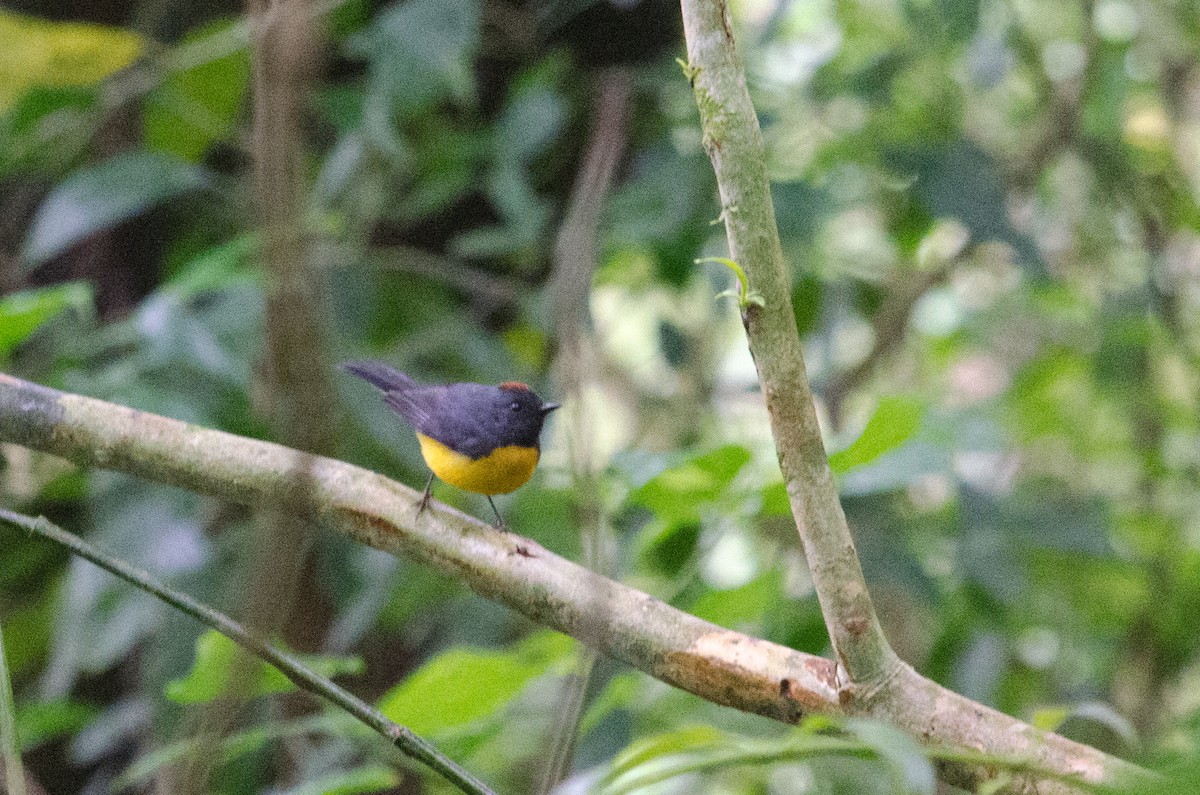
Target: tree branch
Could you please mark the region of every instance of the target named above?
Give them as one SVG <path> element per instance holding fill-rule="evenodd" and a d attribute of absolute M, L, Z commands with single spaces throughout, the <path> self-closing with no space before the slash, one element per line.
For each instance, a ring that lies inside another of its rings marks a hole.
<path fill-rule="evenodd" d="M 378 549 L 419 560 L 455 578 L 480 595 L 514 609 L 534 621 L 595 645 L 595 649 L 661 680 L 711 701 L 793 724 L 808 712 L 883 718 L 930 745 L 952 749 L 979 750 L 1087 781 L 1110 780 L 1138 769 L 1098 751 L 1028 725 L 938 686 L 901 663 L 880 690 L 888 699 L 839 692 L 833 662 L 718 627 L 555 555 L 529 540 L 492 527 L 434 501 L 418 520 L 415 516 L 421 493 L 357 466 L 321 457 L 310 457 L 308 500 L 294 500 L 294 450 L 55 390 L 0 374 L 0 438 L 88 465 L 114 469 L 252 506 L 283 508 Z M 994 774 L 997 767 L 948 762 L 941 770 L 947 780 L 969 786 Z M 1072 788 L 1031 777 L 1042 794 L 1072 792 Z M 609 605 L 598 626 L 593 609 L 598 600 Z"/>
<path fill-rule="evenodd" d="M 704 143 L 716 173 L 731 258 L 744 267 L 751 290 L 762 296 L 765 305 L 747 304 L 742 314 L 770 417 L 780 465 L 834 651 L 852 684 L 869 689 L 893 676 L 900 663 L 885 639 L 872 603 L 826 457 L 790 298 L 791 292 L 775 220 L 758 121 L 748 93 L 723 0 L 681 0 L 689 60 L 688 70 L 700 112 Z"/>
<path fill-rule="evenodd" d="M 204 428 L 85 397 L 59 392 L 0 373 L 0 441 L 10 441 L 88 465 L 113 469 L 252 506 L 283 507 L 377 549 L 408 556 L 453 577 L 482 596 L 508 606 L 543 625 L 595 643 L 598 651 L 710 701 L 792 723 L 809 711 L 839 714 L 832 661 L 723 629 L 689 615 L 643 593 L 597 575 L 515 534 L 501 531 L 435 501 L 415 520 L 421 492 L 348 463 L 315 456 L 310 459 L 308 500 L 293 501 L 295 451 L 279 445 Z M 597 628 L 593 607 L 600 601 L 611 605 Z"/>
<path fill-rule="evenodd" d="M 1080 775 L 1088 781 L 1112 780 L 1137 768 L 1002 715 L 926 679 L 897 657 L 881 631 L 826 457 L 790 299 L 791 291 L 775 220 L 759 125 L 749 94 L 724 0 L 681 0 L 688 57 L 685 72 L 693 87 L 701 121 L 704 144 L 716 173 L 730 255 L 744 269 L 753 300 L 742 302 L 743 321 L 756 364 L 791 505 L 833 647 L 841 667 L 838 678 L 840 706 L 845 711 L 889 721 L 929 745 L 978 750 L 1033 759 L 1038 766 Z M 983 765 L 947 764 L 939 771 L 948 782 L 972 789 L 996 774 Z M 1018 779 L 1013 789 L 1022 792 L 1070 792 L 1072 786 L 1030 774 Z"/>

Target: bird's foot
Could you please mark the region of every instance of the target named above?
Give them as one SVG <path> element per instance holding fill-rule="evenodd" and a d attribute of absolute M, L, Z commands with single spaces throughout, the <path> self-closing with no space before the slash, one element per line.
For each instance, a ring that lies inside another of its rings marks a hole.
<path fill-rule="evenodd" d="M 416 513 L 414 519 L 418 519 L 427 508 L 431 498 L 431 489 L 434 475 L 431 473 L 427 482 L 420 502 Z"/>

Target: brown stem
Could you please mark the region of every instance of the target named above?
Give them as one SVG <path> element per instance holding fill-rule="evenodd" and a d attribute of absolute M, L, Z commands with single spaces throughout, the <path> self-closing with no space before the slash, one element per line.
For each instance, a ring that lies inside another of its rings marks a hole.
<path fill-rule="evenodd" d="M 568 405 L 563 420 L 568 423 L 567 442 L 574 508 L 582 542 L 584 566 L 603 575 L 612 575 L 608 554 L 612 541 L 594 460 L 593 425 L 585 407 L 588 383 L 595 378 L 595 347 L 590 331 L 588 302 L 598 257 L 598 240 L 601 215 L 625 149 L 632 98 L 632 77 L 626 69 L 617 68 L 600 72 L 595 79 L 591 130 L 555 247 L 555 258 L 550 284 L 558 350 L 554 369 L 561 399 Z M 585 651 L 577 659 L 574 673 L 563 681 L 557 713 L 537 792 L 550 793 L 570 771 L 585 694 L 595 661 L 595 652 Z M 611 606 L 598 599 L 592 611 L 600 623 Z"/>
<path fill-rule="evenodd" d="M 312 253 L 300 216 L 304 193 L 301 175 L 305 103 L 320 63 L 319 33 L 306 0 L 249 0 L 253 89 L 253 173 L 265 279 L 265 351 L 256 375 L 256 408 L 276 438 L 296 451 L 287 468 L 293 479 L 290 499 L 280 504 L 259 506 L 242 576 L 241 618 L 259 634 L 269 637 L 282 627 L 290 645 L 303 650 L 319 647 L 322 622 L 314 618 L 312 606 L 325 602 L 315 585 L 317 578 L 301 576 L 316 530 L 289 511 L 308 495 L 311 454 L 332 452 L 334 404 L 322 309 L 321 273 L 313 265 Z M 211 745 L 231 730 L 244 705 L 237 688 L 252 664 L 250 655 L 238 655 L 232 697 L 207 705 L 197 718 L 201 728 L 187 728 L 205 739 L 176 774 L 175 788 L 184 792 L 205 792 L 214 757 Z M 295 604 L 306 605 L 309 614 L 288 624 Z M 299 587 L 308 591 L 297 600 Z"/>

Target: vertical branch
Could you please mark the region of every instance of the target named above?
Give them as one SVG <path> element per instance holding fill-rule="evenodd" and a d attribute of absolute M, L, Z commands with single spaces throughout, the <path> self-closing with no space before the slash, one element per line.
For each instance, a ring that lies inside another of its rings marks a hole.
<path fill-rule="evenodd" d="M 314 15 L 305 0 L 247 0 L 251 25 L 253 100 L 252 142 L 254 194 L 262 245 L 265 292 L 265 346 L 256 383 L 256 407 L 277 440 L 296 450 L 290 465 L 291 485 L 287 499 L 258 509 L 245 567 L 242 618 L 257 633 L 269 637 L 286 625 L 314 536 L 313 524 L 298 519 L 310 497 L 312 455 L 332 452 L 335 413 L 322 307 L 322 275 L 314 265 L 304 227 L 303 134 L 307 95 L 321 63 L 321 48 Z M 236 692 L 201 718 L 200 736 L 212 740 L 225 733 L 241 712 Z M 195 792 L 204 791 L 212 762 L 201 750 L 177 780 L 176 785 Z M 318 646 L 319 623 L 306 616 L 284 629 L 291 646 L 302 649 Z M 306 605 L 320 604 L 319 594 L 299 600 Z M 242 656 L 238 665 L 249 666 L 249 657 Z"/>
<path fill-rule="evenodd" d="M 716 173 L 731 258 L 743 265 L 751 289 L 763 297 L 763 305 L 748 303 L 744 309 L 744 321 L 769 414 L 782 473 L 833 647 L 851 683 L 871 686 L 887 678 L 898 663 L 879 624 L 827 462 L 790 299 L 790 286 L 775 220 L 758 121 L 749 96 L 724 0 L 681 0 L 690 76 L 700 114 L 704 144 Z"/>
<path fill-rule="evenodd" d="M 303 0 L 249 0 L 254 19 L 254 114 L 253 127 L 254 181 L 259 222 L 263 236 L 263 265 L 266 272 L 266 348 L 263 378 L 264 394 L 263 408 L 273 432 L 283 443 L 314 454 L 333 449 L 333 426 L 327 420 L 334 405 L 323 313 L 322 270 L 315 267 L 302 220 L 304 188 L 301 177 L 305 105 L 310 85 L 316 77 L 322 57 L 315 18 Z"/>
<path fill-rule="evenodd" d="M 1088 748 L 1020 722 L 948 690 L 923 677 L 896 657 L 879 625 L 825 455 L 791 305 L 789 285 L 773 211 L 760 132 L 736 51 L 724 0 L 681 0 L 689 60 L 686 68 L 700 112 L 704 144 L 716 173 L 731 256 L 745 270 L 753 300 L 743 300 L 743 319 L 765 397 L 782 472 L 831 641 L 840 664 L 849 681 L 838 681 L 839 706 L 851 713 L 887 720 L 928 744 L 953 748 L 988 748 L 991 752 L 1023 759 L 1091 781 L 1113 780 L 1130 772 L 1128 765 Z M 944 765 L 938 773 L 946 781 L 971 790 L 997 777 L 996 769 L 970 762 Z M 1079 791 L 1072 784 L 1047 780 L 1034 772 L 1012 787 L 1020 792 L 1063 793 Z"/>
<path fill-rule="evenodd" d="M 249 0 L 254 19 L 254 110 L 253 129 L 254 179 L 259 224 L 263 237 L 263 265 L 266 277 L 265 348 L 259 381 L 259 411 L 265 417 L 275 439 L 308 455 L 326 454 L 333 450 L 335 424 L 328 419 L 336 416 L 325 324 L 322 269 L 316 267 L 304 224 L 303 135 L 309 89 L 318 74 L 322 54 L 316 15 L 309 12 L 307 0 Z M 294 507 L 309 499 L 311 456 L 298 454 L 293 467 L 294 493 L 287 503 L 260 513 L 250 580 L 247 620 L 262 631 L 273 631 L 289 616 L 297 582 L 313 538 L 313 525 L 297 520 Z M 298 649 L 319 645 L 320 638 L 297 637 L 296 625 L 318 626 L 306 619 L 284 632 Z M 307 604 L 320 603 L 316 597 L 302 600 Z"/>

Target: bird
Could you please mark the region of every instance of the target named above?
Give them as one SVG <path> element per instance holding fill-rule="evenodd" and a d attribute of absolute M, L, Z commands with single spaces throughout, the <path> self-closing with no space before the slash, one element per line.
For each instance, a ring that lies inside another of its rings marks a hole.
<path fill-rule="evenodd" d="M 416 434 L 424 461 L 431 470 L 416 516 L 427 509 L 434 477 L 467 491 L 485 495 L 496 517 L 496 528 L 508 530 L 492 496 L 510 493 L 529 481 L 540 458 L 540 434 L 547 416 L 561 404 L 545 402 L 526 384 L 512 380 L 496 385 L 472 383 L 426 385 L 380 361 L 364 360 L 340 363 L 339 368 L 362 379 L 382 391 L 384 403 L 406 421 Z"/>

